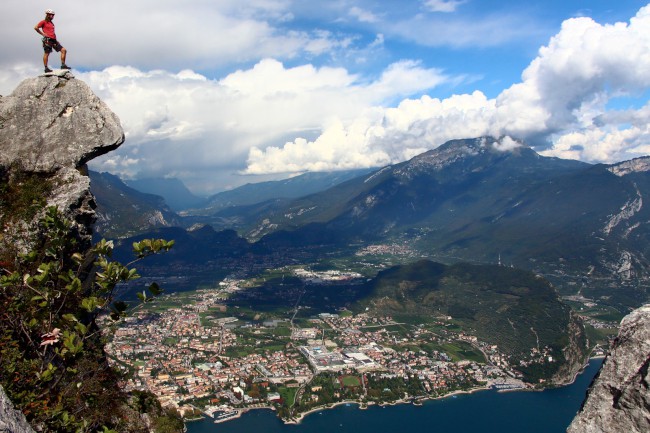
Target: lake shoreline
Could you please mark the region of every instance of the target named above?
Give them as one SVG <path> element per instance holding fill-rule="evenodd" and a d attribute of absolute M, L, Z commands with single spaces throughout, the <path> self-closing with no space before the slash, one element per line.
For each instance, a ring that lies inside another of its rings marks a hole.
<path fill-rule="evenodd" d="M 591 381 L 601 367 L 602 359 L 592 359 L 572 385 L 544 389 L 545 392 L 500 392 L 494 388 L 478 387 L 464 391 L 455 391 L 442 396 L 425 399 L 408 399 L 380 405 L 350 399 L 327 406 L 316 407 L 301 414 L 289 423 L 284 422 L 273 412 L 253 411 L 231 422 L 215 425 L 212 420 L 206 419 L 202 422 L 188 423 L 188 433 L 239 433 L 243 431 L 264 431 L 268 433 L 318 433 L 335 430 L 341 433 L 373 433 L 395 431 L 403 431 L 405 427 L 413 427 L 434 424 L 442 431 L 456 431 L 460 433 L 472 433 L 478 431 L 489 433 L 519 433 L 523 431 L 534 433 L 564 432 L 579 410 Z M 317 412 L 319 416 L 307 416 Z"/>
<path fill-rule="evenodd" d="M 419 396 L 407 399 L 400 399 L 390 402 L 382 403 L 372 402 L 361 402 L 358 400 L 346 400 L 328 405 L 318 406 L 300 414 L 294 418 L 281 420 L 288 425 L 299 425 L 308 415 L 335 408 L 344 405 L 357 405 L 359 410 L 364 410 L 371 406 L 385 407 L 394 406 L 405 404 L 412 404 L 418 406 L 427 401 L 441 400 L 464 394 L 468 395 L 477 392 L 491 390 L 493 386 L 483 386 L 465 390 L 457 390 L 441 396 Z M 520 390 L 526 390 L 522 388 Z"/>
<path fill-rule="evenodd" d="M 597 360 L 606 358 L 605 355 L 591 356 L 579 371 L 575 373 L 571 381 L 562 384 L 558 386 L 552 386 L 541 388 L 523 387 L 508 389 L 498 389 L 492 384 L 481 386 L 466 390 L 456 390 L 440 396 L 423 395 L 406 399 L 400 399 L 390 402 L 379 403 L 372 401 L 360 401 L 356 399 L 350 399 L 325 405 L 317 406 L 299 414 L 289 419 L 279 418 L 286 425 L 300 425 L 308 415 L 325 411 L 346 405 L 355 405 L 360 410 L 365 410 L 372 406 L 385 407 L 409 404 L 419 406 L 428 401 L 442 400 L 454 397 L 460 395 L 470 395 L 482 391 L 494 390 L 498 393 L 531 392 L 529 391 L 541 392 L 546 390 L 567 387 L 573 385 L 581 374 L 589 367 L 591 362 Z M 221 421 L 213 421 L 216 423 L 224 423 L 239 419 L 244 414 L 250 411 L 263 409 L 266 410 L 277 411 L 273 406 L 268 406 L 264 407 L 256 407 L 235 409 L 237 415 L 228 418 Z M 195 420 L 186 420 L 186 422 L 197 421 Z"/>

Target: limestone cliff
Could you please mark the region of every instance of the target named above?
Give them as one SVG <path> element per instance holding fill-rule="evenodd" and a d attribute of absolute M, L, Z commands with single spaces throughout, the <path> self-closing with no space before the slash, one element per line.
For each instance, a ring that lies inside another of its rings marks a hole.
<path fill-rule="evenodd" d="M 650 432 L 650 308 L 649 304 L 634 311 L 623 319 L 620 330 L 599 373 L 590 388 L 582 408 L 567 430 L 568 433 L 614 433 L 618 432 L 633 433 Z"/>
<path fill-rule="evenodd" d="M 24 416 L 21 412 L 14 409 L 12 405 L 1 386 L 0 387 L 0 433 L 34 433 L 34 431 L 28 423 Z"/>
<path fill-rule="evenodd" d="M 571 383 L 584 364 L 589 352 L 588 342 L 582 322 L 574 313 L 570 313 L 571 316 L 569 321 L 567 330 L 568 338 L 568 342 L 563 350 L 563 354 L 565 361 L 551 379 L 551 383 L 559 386 Z"/>
<path fill-rule="evenodd" d="M 3 275 L 13 269 L 19 253 L 28 251 L 42 235 L 38 223 L 46 207 L 55 205 L 72 224 L 70 230 L 77 241 L 76 250 L 83 253 L 90 245 L 93 225 L 96 218 L 94 198 L 90 192 L 86 163 L 93 158 L 117 148 L 125 139 L 118 117 L 82 82 L 67 73 L 60 76 L 43 76 L 24 80 L 10 96 L 0 96 L 0 269 Z M 0 385 L 0 432 L 22 433 L 32 431 L 21 412 L 16 412 L 5 394 L 5 390 Z M 3 337 L 10 335 L 8 314 L 2 317 Z M 5 294 L 4 287 L 0 297 L 0 305 L 6 305 L 10 296 Z M 0 368 L 0 380 L 15 373 Z M 6 362 L 4 351 L 0 351 L 0 367 Z M 8 382 L 2 380 L 6 387 Z"/>
<path fill-rule="evenodd" d="M 90 242 L 91 232 L 95 217 L 95 204 L 89 188 L 86 164 L 89 160 L 115 149 L 124 141 L 124 134 L 118 118 L 91 90 L 83 81 L 76 80 L 69 72 L 60 76 L 43 76 L 24 80 L 10 96 L 0 97 L 0 173 L 5 199 L 0 201 L 0 220 L 4 226 L 0 242 L 0 250 L 11 247 L 22 251 L 29 246 L 29 239 L 25 239 L 25 233 L 34 233 L 33 224 L 38 218 L 38 213 L 29 215 L 32 221 L 12 217 L 8 208 L 16 204 L 5 202 L 11 200 L 9 191 L 27 187 L 26 177 L 32 180 L 32 188 L 38 188 L 45 200 L 41 207 L 55 205 L 70 220 L 74 222 L 78 237 L 85 246 Z"/>
<path fill-rule="evenodd" d="M 100 100 L 84 82 L 73 78 L 70 73 L 60 76 L 44 76 L 25 80 L 7 97 L 0 98 L 0 141 L 2 145 L 0 156 L 0 166 L 16 165 L 30 171 L 51 173 L 62 169 L 82 166 L 91 159 L 115 149 L 124 141 L 124 135 L 117 116 Z"/>

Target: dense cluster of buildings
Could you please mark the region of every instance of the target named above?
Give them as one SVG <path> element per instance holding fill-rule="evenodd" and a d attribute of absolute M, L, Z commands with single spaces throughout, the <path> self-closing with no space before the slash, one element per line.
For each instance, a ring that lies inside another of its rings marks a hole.
<path fill-rule="evenodd" d="M 400 256 L 415 257 L 419 255 L 410 247 L 406 244 L 373 244 L 365 247 L 359 250 L 354 254 L 357 256 L 364 256 L 387 255 Z"/>
<path fill-rule="evenodd" d="M 289 321 L 275 320 L 253 323 L 240 323 L 237 318 L 227 316 L 223 301 L 228 294 L 239 289 L 235 281 L 222 283 L 219 289 L 197 291 L 189 302 L 158 312 L 140 311 L 125 319 L 105 349 L 117 367 L 132 373 L 124 386 L 131 389 L 151 390 L 163 405 L 175 406 L 182 412 L 198 406 L 209 411 L 211 407 L 245 407 L 249 405 L 280 404 L 276 391 L 278 386 L 299 387 L 310 382 L 314 375 L 324 372 L 358 372 L 385 378 L 417 378 L 428 393 L 437 390 L 441 393 L 452 384 L 459 381 L 485 384 L 489 381 L 514 381 L 506 366 L 499 367 L 500 362 L 481 364 L 464 360 L 455 362 L 443 351 L 430 352 L 411 350 L 420 340 L 428 341 L 432 336 L 418 327 L 409 337 L 397 336 L 386 328 L 397 324 L 389 317 L 371 317 L 365 314 L 355 315 L 322 314 L 312 320 L 311 328 L 292 327 L 275 350 L 259 347 L 259 341 L 242 339 L 240 334 L 245 331 L 247 335 L 268 334 L 275 326 L 289 326 Z M 459 334 L 452 337 L 479 344 L 474 337 Z M 496 348 L 485 348 L 489 359 L 498 359 Z M 174 295 L 169 295 L 165 301 L 169 303 Z M 265 392 L 250 392 L 254 388 Z"/>

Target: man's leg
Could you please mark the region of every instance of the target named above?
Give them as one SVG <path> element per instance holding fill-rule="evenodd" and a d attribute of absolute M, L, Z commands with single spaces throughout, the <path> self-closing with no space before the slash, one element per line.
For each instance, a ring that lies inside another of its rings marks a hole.
<path fill-rule="evenodd" d="M 65 59 L 66 61 L 67 50 L 64 48 L 62 48 L 61 51 L 60 56 L 61 54 L 61 64 L 62 66 L 66 65 Z"/>
<path fill-rule="evenodd" d="M 49 44 L 47 38 L 43 38 L 43 47 L 44 53 L 43 57 L 44 69 L 45 73 L 47 73 L 51 72 L 51 70 L 48 66 L 48 62 L 50 53 L 52 52 L 52 48 Z"/>

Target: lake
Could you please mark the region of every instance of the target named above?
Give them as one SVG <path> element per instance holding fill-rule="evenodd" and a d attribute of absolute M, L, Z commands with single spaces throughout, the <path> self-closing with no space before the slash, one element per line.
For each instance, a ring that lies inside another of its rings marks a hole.
<path fill-rule="evenodd" d="M 286 425 L 278 419 L 275 412 L 270 410 L 253 410 L 243 414 L 241 418 L 224 423 L 216 424 L 210 419 L 188 423 L 188 433 L 237 433 L 259 431 L 266 433 L 313 433 L 330 432 L 353 433 L 392 433 L 410 430 L 421 432 L 447 432 L 462 433 L 466 432 L 499 433 L 556 433 L 564 432 L 580 407 L 588 387 L 602 363 L 603 359 L 593 359 L 572 385 L 538 392 L 509 392 L 483 391 L 425 402 L 421 407 L 407 404 L 384 407 L 372 406 L 365 410 L 359 410 L 356 405 L 344 405 L 310 414 L 297 425 Z"/>

